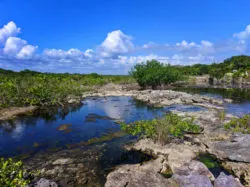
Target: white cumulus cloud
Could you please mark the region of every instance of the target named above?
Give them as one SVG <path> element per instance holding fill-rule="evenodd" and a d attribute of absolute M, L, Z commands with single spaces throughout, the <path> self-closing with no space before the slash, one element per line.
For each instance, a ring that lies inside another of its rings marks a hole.
<path fill-rule="evenodd" d="M 237 33 L 233 34 L 235 35 L 233 36 L 242 40 L 246 40 L 244 39 L 250 38 L 250 25 L 248 25 L 244 31 Z"/>
<path fill-rule="evenodd" d="M 0 43 L 4 43 L 7 38 L 11 36 L 16 36 L 19 32 L 20 34 L 20 27 L 19 29 L 13 21 L 10 21 L 9 23 L 3 26 L 4 27 L 0 29 Z"/>
<path fill-rule="evenodd" d="M 6 42 L 3 49 L 4 54 L 10 56 L 14 56 L 19 53 L 19 52 L 27 43 L 27 41 L 21 39 L 16 37 L 9 37 Z"/>
<path fill-rule="evenodd" d="M 35 55 L 36 49 L 39 47 L 30 45 L 25 45 L 19 52 L 17 55 L 17 58 L 20 59 L 28 59 L 32 57 L 33 57 L 34 53 Z"/>
<path fill-rule="evenodd" d="M 132 42 L 132 37 L 129 36 L 124 34 L 121 30 L 117 30 L 109 33 L 108 34 L 106 38 L 102 43 L 100 47 L 101 51 L 101 56 L 108 57 L 115 55 L 117 55 L 127 53 L 133 49 L 134 47 L 133 43 Z"/>

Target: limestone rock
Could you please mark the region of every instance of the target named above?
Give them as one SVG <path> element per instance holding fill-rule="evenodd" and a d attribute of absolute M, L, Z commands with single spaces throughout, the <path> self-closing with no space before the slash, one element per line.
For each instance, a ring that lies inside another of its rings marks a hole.
<path fill-rule="evenodd" d="M 212 187 L 212 186 L 211 182 L 207 176 L 195 174 L 185 175 L 187 176 L 181 175 L 179 175 L 177 174 L 172 177 L 176 180 L 180 187 L 192 187 L 190 186 L 195 187 Z"/>
<path fill-rule="evenodd" d="M 35 187 L 58 187 L 57 183 L 53 181 L 43 178 L 41 178 L 35 185 Z"/>
<path fill-rule="evenodd" d="M 233 161 L 246 162 L 250 163 L 250 151 L 249 153 L 250 147 L 250 134 L 238 134 L 234 136 L 233 136 L 231 140 L 232 141 L 223 141 L 214 143 L 214 149 L 216 153 L 222 157 L 224 157 L 228 158 Z"/>
<path fill-rule="evenodd" d="M 243 185 L 231 175 L 228 176 L 226 175 L 222 172 L 221 172 L 218 178 L 217 177 L 214 183 L 214 187 L 243 187 Z"/>

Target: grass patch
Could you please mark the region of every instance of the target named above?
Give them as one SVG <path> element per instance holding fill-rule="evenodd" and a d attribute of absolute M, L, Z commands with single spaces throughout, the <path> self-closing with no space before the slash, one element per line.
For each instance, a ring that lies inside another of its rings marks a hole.
<path fill-rule="evenodd" d="M 201 132 L 201 128 L 197 125 L 193 123 L 194 119 L 184 119 L 175 114 L 170 113 L 165 116 L 161 119 L 146 120 L 138 121 L 135 122 L 130 124 L 122 123 L 121 124 L 121 129 L 132 135 L 137 135 L 149 138 L 151 138 L 162 145 L 164 145 L 170 141 L 173 137 L 182 138 L 187 133 L 197 133 Z"/>
<path fill-rule="evenodd" d="M 234 132 L 240 132 L 245 134 L 249 134 L 250 132 L 250 115 L 246 114 L 248 115 L 245 115 L 241 118 L 234 118 L 229 122 L 224 125 L 224 128 L 228 130 L 232 130 Z"/>

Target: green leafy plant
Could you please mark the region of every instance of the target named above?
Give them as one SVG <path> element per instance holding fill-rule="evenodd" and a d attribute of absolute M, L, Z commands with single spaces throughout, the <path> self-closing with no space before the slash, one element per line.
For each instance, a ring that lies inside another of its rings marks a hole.
<path fill-rule="evenodd" d="M 23 164 L 21 161 L 15 162 L 10 158 L 8 159 L 0 158 L 0 186 L 9 187 L 23 187 L 30 183 L 30 176 L 34 174 L 34 172 L 28 172 L 28 171 L 24 169 Z"/>
<path fill-rule="evenodd" d="M 121 129 L 132 135 L 137 135 L 149 138 L 151 138 L 156 141 L 163 145 L 169 142 L 173 137 L 182 138 L 183 138 L 184 134 L 187 133 L 197 133 L 201 132 L 201 127 L 193 123 L 195 119 L 183 119 L 177 115 L 172 113 L 170 113 L 160 119 L 137 121 L 131 124 L 121 123 Z"/>

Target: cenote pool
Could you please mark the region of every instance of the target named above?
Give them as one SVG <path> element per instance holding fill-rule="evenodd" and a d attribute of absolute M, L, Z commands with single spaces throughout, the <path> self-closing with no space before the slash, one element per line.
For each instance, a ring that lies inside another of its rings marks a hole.
<path fill-rule="evenodd" d="M 82 105 L 75 106 L 69 106 L 62 108 L 47 108 L 41 109 L 32 114 L 21 116 L 12 120 L 0 122 L 0 157 L 17 157 L 17 159 L 22 159 L 29 168 L 37 169 L 50 168 L 52 163 L 59 158 L 71 158 L 76 165 L 75 165 L 59 168 L 63 175 L 56 174 L 52 176 L 54 180 L 59 181 L 62 186 L 74 185 L 76 181 L 86 180 L 88 185 L 97 186 L 104 186 L 107 174 L 116 166 L 120 164 L 140 163 L 154 158 L 149 155 L 135 151 L 128 151 L 124 149 L 124 145 L 135 141 L 137 138 L 127 135 L 120 130 L 119 122 L 123 121 L 129 123 L 137 120 L 157 118 L 162 116 L 171 110 L 188 111 L 196 111 L 205 110 L 204 108 L 196 106 L 182 105 L 173 105 L 166 107 L 158 108 L 147 105 L 130 97 L 89 97 L 82 101 Z M 249 113 L 249 98 L 244 99 L 226 106 L 232 111 L 242 109 L 241 113 Z M 185 90 L 187 91 L 202 94 L 200 90 Z M 214 97 L 224 97 L 222 94 L 212 93 Z M 215 168 L 216 172 L 221 170 L 219 167 Z M 73 172 L 76 168 L 79 174 Z"/>
<path fill-rule="evenodd" d="M 41 110 L 31 115 L 21 116 L 13 120 L 1 122 L 0 129 L 0 156 L 10 157 L 26 154 L 32 155 L 38 152 L 52 149 L 61 148 L 66 149 L 75 147 L 79 145 L 87 145 L 123 137 L 124 141 L 132 140 L 132 137 L 124 138 L 124 135 L 120 131 L 119 121 L 124 121 L 128 123 L 138 120 L 160 117 L 167 112 L 174 109 L 184 111 L 197 111 L 203 109 L 200 107 L 177 105 L 161 108 L 155 108 L 135 100 L 130 97 L 102 97 L 100 98 L 88 98 L 84 100 L 80 106 L 69 106 L 66 108 L 50 108 Z"/>

